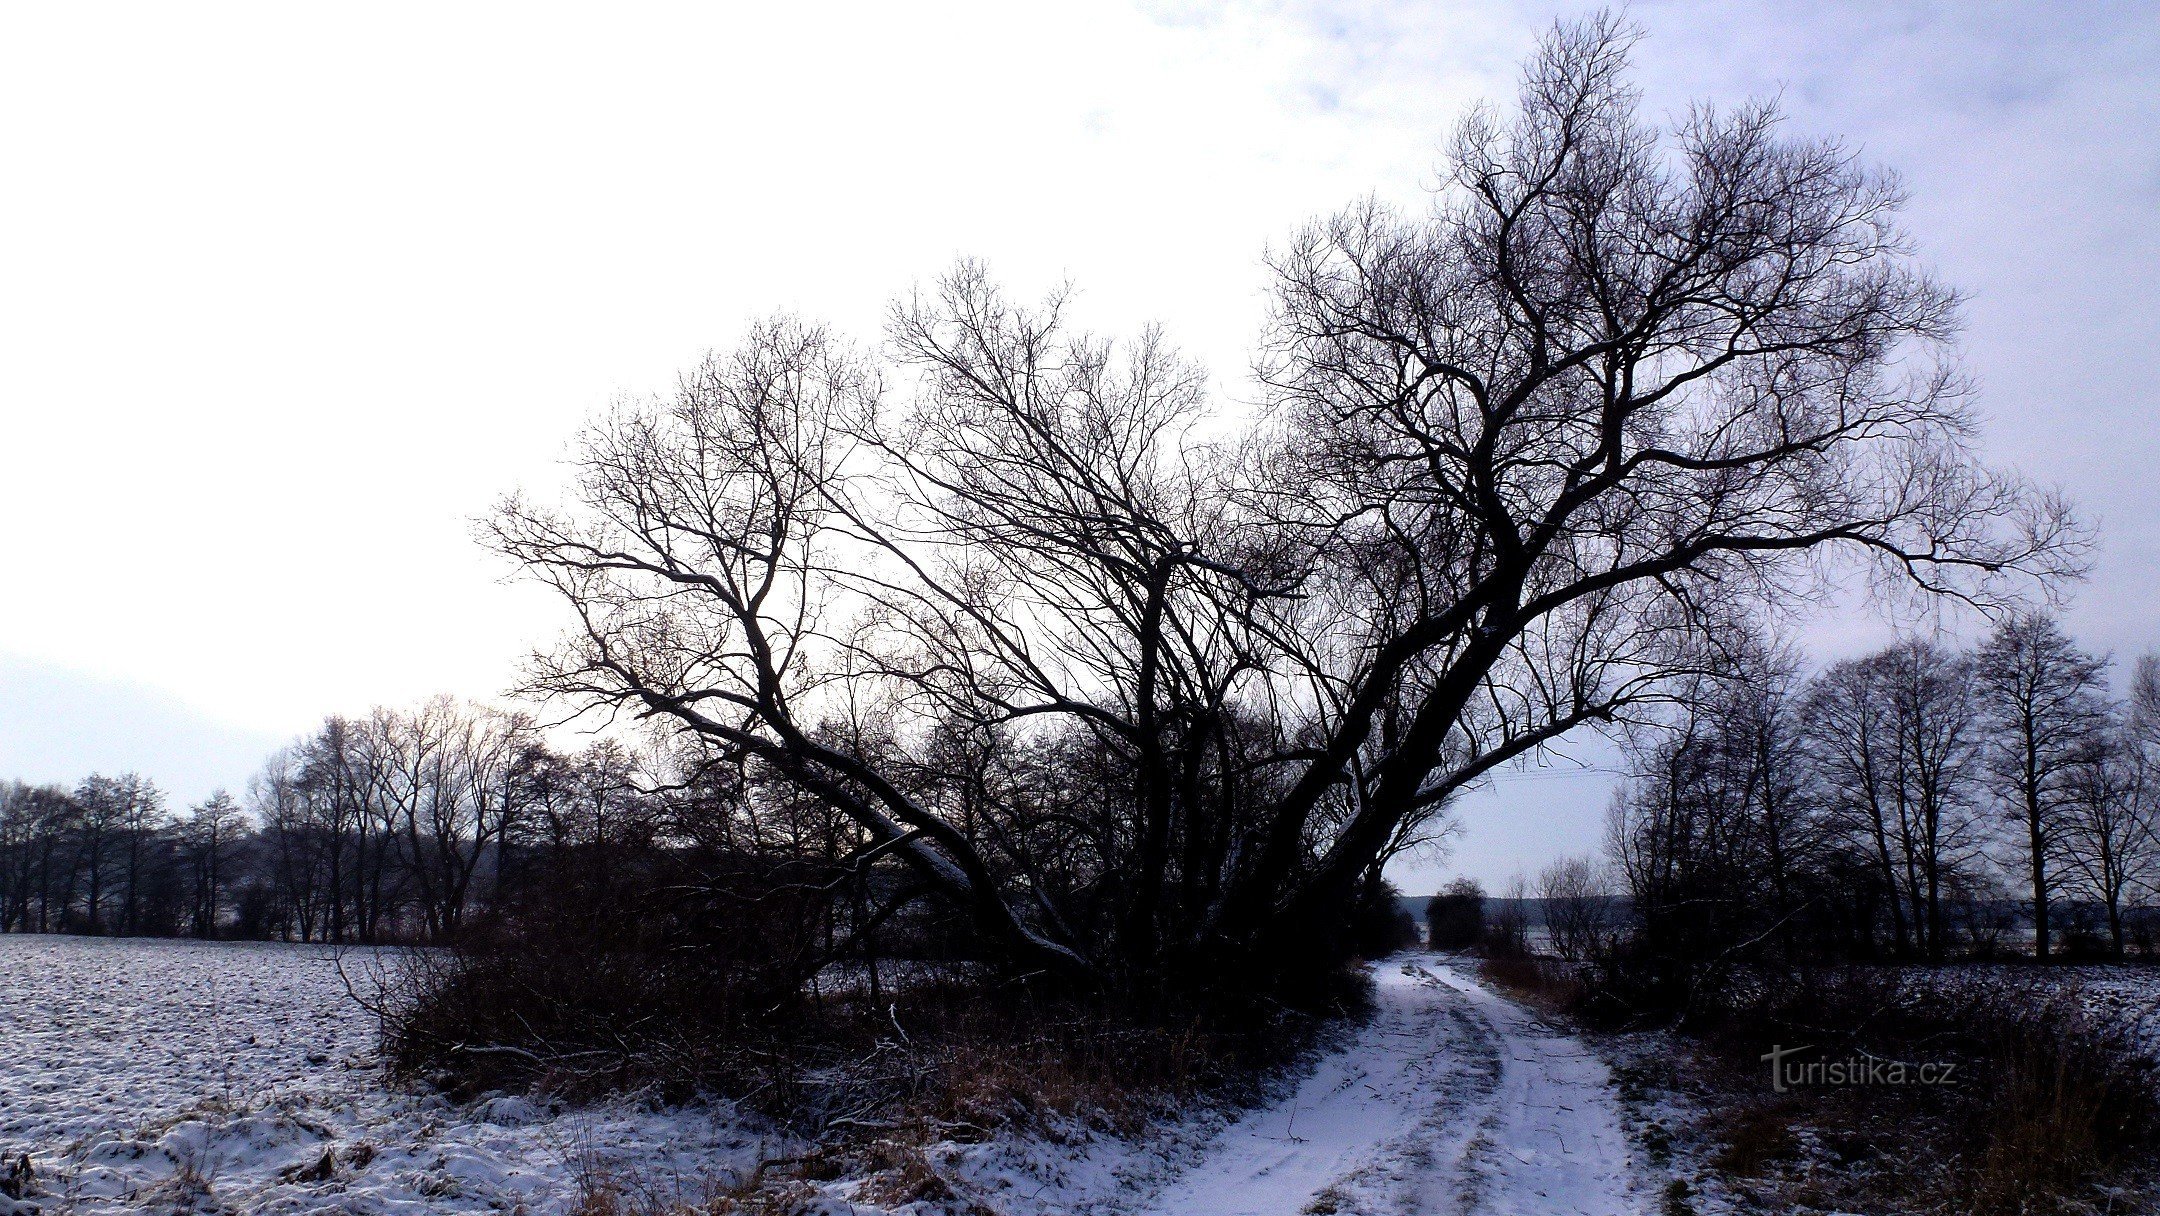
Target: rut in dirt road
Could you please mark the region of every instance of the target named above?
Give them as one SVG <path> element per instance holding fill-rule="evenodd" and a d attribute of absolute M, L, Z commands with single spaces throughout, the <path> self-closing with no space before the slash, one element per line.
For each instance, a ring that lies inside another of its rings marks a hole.
<path fill-rule="evenodd" d="M 1447 963 L 1414 956 L 1385 962 L 1377 971 L 1377 1014 L 1346 1049 L 1328 1056 L 1291 1097 L 1234 1123 L 1204 1160 L 1148 1205 L 1158 1216 L 1289 1216 L 1310 1211 L 1345 1216 L 1628 1216 L 1649 1210 L 1606 1067 L 1580 1043 L 1543 1025 L 1532 1013 L 1488 991 Z"/>

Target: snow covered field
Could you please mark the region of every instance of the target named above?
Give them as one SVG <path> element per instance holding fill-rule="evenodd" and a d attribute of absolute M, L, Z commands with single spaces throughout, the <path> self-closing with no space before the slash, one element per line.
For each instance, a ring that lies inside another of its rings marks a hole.
<path fill-rule="evenodd" d="M 40 1192 L 16 1208 L 49 1214 L 154 1211 L 405 1213 L 525 1210 L 533 1215 L 570 1210 L 581 1179 L 631 1175 L 695 1199 L 735 1180 L 778 1145 L 762 1140 L 722 1109 L 663 1113 L 621 1107 L 552 1114 L 514 1097 L 458 1108 L 436 1097 L 389 1093 L 374 1059 L 375 1022 L 348 994 L 331 952 L 319 947 L 0 935 L 0 1152 L 30 1155 Z"/>
<path fill-rule="evenodd" d="M 0 936 L 0 1152 L 31 1155 L 40 1191 L 18 1209 L 54 1213 L 138 1212 L 567 1213 L 596 1185 L 614 1184 L 632 1211 L 649 1199 L 704 1206 L 767 1160 L 800 1150 L 722 1105 L 672 1113 L 628 1107 L 551 1111 L 502 1095 L 470 1105 L 386 1090 L 373 1055 L 375 1023 L 348 995 L 330 952 L 311 947 Z M 1431 956 L 1410 955 L 1379 967 L 1379 1014 L 1261 1110 L 1201 1113 L 1140 1143 L 1094 1132 L 1079 1123 L 1049 1136 L 930 1146 L 924 1159 L 961 1197 L 946 1208 L 1026 1216 L 1072 1213 L 1226 1216 L 1302 1213 L 1632 1213 L 1653 1208 L 1603 1063 L 1580 1045 Z M 860 1179 L 795 1184 L 805 1211 L 875 1213 Z M 920 1214 L 945 1209 L 919 1202 L 896 1210 Z"/>
<path fill-rule="evenodd" d="M 2064 982 L 2074 985 L 2085 1008 L 2109 1020 L 2130 1028 L 2147 1054 L 2160 1060 L 2160 969 L 2149 966 L 2078 966 L 2064 969 Z"/>

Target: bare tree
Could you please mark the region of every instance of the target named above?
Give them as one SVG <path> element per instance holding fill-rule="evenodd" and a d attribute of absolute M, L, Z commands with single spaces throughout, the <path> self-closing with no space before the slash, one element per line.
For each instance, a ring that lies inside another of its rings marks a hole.
<path fill-rule="evenodd" d="M 2125 949 L 2125 915 L 2127 900 L 2141 887 L 2149 889 L 2160 868 L 2160 792 L 2151 785 L 2153 774 L 2142 761 L 2134 736 L 2112 724 L 2093 734 L 2060 782 L 2061 806 L 2053 828 L 2060 857 L 2084 893 L 2100 905 L 2106 924 L 2111 954 L 2120 957 Z"/>
<path fill-rule="evenodd" d="M 1703 630 L 1740 588 L 1775 601 L 1794 592 L 1814 561 L 1852 556 L 1931 592 L 1983 599 L 2000 571 L 2057 569 L 2074 534 L 2060 505 L 1980 470 L 1962 446 L 1970 421 L 1948 349 L 1955 297 L 1916 268 L 1894 219 L 1900 191 L 1835 144 L 1782 137 L 1774 107 L 1695 108 L 1667 132 L 1640 122 L 1624 73 L 1629 36 L 1608 19 L 1557 29 L 1530 65 L 1512 122 L 1480 112 L 1457 135 L 1442 196 L 1429 216 L 1409 219 L 1369 202 L 1308 230 L 1275 259 L 1279 282 L 1272 370 L 1280 432 L 1270 502 L 1312 533 L 1315 551 L 1393 568 L 1398 612 L 1377 635 L 1349 640 L 1323 755 L 1273 815 L 1252 898 L 1276 901 L 1309 825 L 1308 809 L 1368 735 L 1375 714 L 1409 687 L 1416 699 L 1366 808 L 1330 840 L 1304 890 L 1323 900 L 1425 791 L 1605 708 L 1617 673 L 1595 662 L 1623 640 L 1655 671 L 1665 636 Z M 1535 689 L 1541 664 L 1508 661 L 1533 638 L 1567 696 L 1534 710 L 1498 744 L 1451 753 L 1446 743 L 1493 684 Z"/>
<path fill-rule="evenodd" d="M 1839 661 L 1809 684 L 1803 708 L 1811 772 L 1826 810 L 1868 865 L 1887 900 L 1893 950 L 1901 956 L 1910 953 L 1924 929 L 1916 928 L 1909 912 L 1910 876 L 1916 868 L 1908 863 L 1906 843 L 1913 838 L 1900 811 L 1909 801 L 1903 793 L 1905 768 L 1896 739 L 1893 709 L 1883 689 L 1885 664 L 1878 658 Z"/>
<path fill-rule="evenodd" d="M 303 940 L 314 940 L 323 908 L 316 861 L 318 846 L 316 825 L 310 821 L 308 800 L 300 775 L 301 760 L 296 748 L 285 748 L 274 754 L 251 780 L 248 791 L 249 806 L 261 827 L 265 854 L 278 903 L 283 905 L 282 921 Z"/>
<path fill-rule="evenodd" d="M 1542 904 L 1548 939 L 1553 952 L 1566 962 L 1579 963 L 1595 958 L 1607 947 L 1614 927 L 1610 892 L 1597 864 L 1590 858 L 1574 857 L 1557 860 L 1541 872 L 1536 890 Z"/>
<path fill-rule="evenodd" d="M 104 907 L 109 888 L 109 864 L 115 841 L 126 834 L 128 825 L 137 819 L 140 779 L 131 773 L 113 778 L 94 773 L 78 784 L 73 800 L 79 809 L 77 853 L 81 864 L 88 874 L 84 920 L 90 932 L 97 933 L 107 930 Z"/>
<path fill-rule="evenodd" d="M 1698 678 L 1677 693 L 1671 713 L 1630 733 L 1631 777 L 1616 799 L 1608 830 L 1608 852 L 1629 892 L 1637 955 L 1648 973 L 1692 1001 L 1700 991 L 1721 991 L 1733 967 L 1760 954 L 1790 954 L 1806 929 L 1824 920 L 1826 836 L 1818 802 L 1805 792 L 1796 711 L 1797 671 L 1784 648 L 1744 636 L 1736 640 L 1736 663 L 1725 673 Z M 1589 886 L 1588 874 L 1559 874 L 1563 888 Z"/>
<path fill-rule="evenodd" d="M 1985 773 L 2004 812 L 2018 825 L 2016 844 L 2029 879 L 2036 957 L 2046 960 L 2050 951 L 2050 900 L 2059 883 L 2051 868 L 2061 846 L 2062 823 L 2072 799 L 2068 786 L 2103 727 L 2106 714 L 2103 693 L 2107 661 L 2081 651 L 2050 616 L 2028 612 L 2006 620 L 1978 650 L 1974 676 L 1986 727 Z"/>
<path fill-rule="evenodd" d="M 1812 765 L 1826 809 L 1889 895 L 1895 948 L 1936 959 L 1947 946 L 1946 898 L 1968 885 L 1988 840 L 1971 787 L 1976 771 L 1978 739 L 1969 660 L 1932 642 L 1910 638 L 1876 654 L 1834 665 L 1810 687 L 1804 707 Z"/>
<path fill-rule="evenodd" d="M 189 918 L 196 936 L 205 938 L 216 937 L 237 850 L 247 829 L 246 817 L 237 803 L 221 788 L 191 810 L 188 818 L 180 827 L 180 840 L 190 882 Z"/>
<path fill-rule="evenodd" d="M 488 524 L 488 540 L 569 602 L 575 628 L 535 669 L 533 690 L 668 722 L 768 778 L 836 808 L 878 855 L 900 857 L 1011 958 L 1075 975 L 1207 983 L 1230 967 L 1305 973 L 1338 948 L 1356 902 L 1389 852 L 1415 841 L 1457 792 L 1576 728 L 1630 717 L 1724 657 L 1735 624 L 1855 562 L 1910 590 L 1994 605 L 2018 578 L 2075 571 L 2084 540 L 2060 502 L 1977 465 L 1951 349 L 1955 296 L 1922 273 L 1894 219 L 1900 191 L 1833 144 L 1785 137 L 1770 106 L 1693 111 L 1669 130 L 1642 121 L 1624 75 L 1629 35 L 1603 20 L 1556 29 L 1528 68 L 1515 117 L 1475 116 L 1456 137 L 1433 210 L 1412 218 L 1366 203 L 1308 229 L 1277 255 L 1267 421 L 1232 444 L 1210 444 L 1204 380 L 1153 331 L 1119 344 L 1072 330 L 1061 298 L 1015 308 L 971 265 L 894 310 L 882 365 L 810 325 L 774 321 L 688 376 L 666 401 L 621 404 L 580 440 L 574 503 L 558 511 L 513 497 Z M 924 780 L 934 746 L 1000 780 Z M 1047 780 L 1026 758 L 1053 753 L 1085 760 Z"/>
<path fill-rule="evenodd" d="M 0 930 L 30 931 L 34 924 L 31 911 L 37 888 L 39 846 L 45 843 L 39 793 L 20 781 L 0 783 Z"/>

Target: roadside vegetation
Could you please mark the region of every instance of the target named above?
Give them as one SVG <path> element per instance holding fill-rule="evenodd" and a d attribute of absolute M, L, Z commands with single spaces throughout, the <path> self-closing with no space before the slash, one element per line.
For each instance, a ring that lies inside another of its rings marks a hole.
<path fill-rule="evenodd" d="M 2153 960 L 2160 804 L 2160 661 L 2139 662 L 2124 703 L 2108 698 L 2104 660 L 2084 653 L 2046 615 L 2012 615 L 1970 653 L 1915 639 L 1808 674 L 1791 651 L 1764 644 L 1634 731 L 1631 776 L 1613 808 L 1606 858 L 1562 861 L 1478 920 L 1482 893 L 1466 886 L 1435 897 L 1428 909 L 1435 943 L 1481 946 L 1494 980 L 1591 1025 L 1655 1035 L 1620 1072 L 1637 1091 L 1682 1096 L 1709 1112 L 1704 1149 L 1722 1197 L 1759 1211 L 2085 1212 L 2114 1210 L 2153 1191 L 2160 1102 L 2150 1023 L 2080 992 L 2080 972 L 2047 963 L 2098 959 L 2143 973 Z"/>

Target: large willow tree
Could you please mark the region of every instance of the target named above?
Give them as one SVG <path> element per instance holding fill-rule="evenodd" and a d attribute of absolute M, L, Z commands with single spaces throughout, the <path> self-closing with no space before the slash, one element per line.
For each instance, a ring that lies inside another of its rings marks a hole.
<path fill-rule="evenodd" d="M 970 918 L 985 947 L 1015 962 L 1114 985 L 1294 976 L 1330 957 L 1363 886 L 1467 784 L 1571 730 L 1618 719 L 1716 662 L 1735 622 L 1862 571 L 1885 587 L 1994 605 L 2025 581 L 2074 574 L 2083 540 L 2060 502 L 1979 465 L 1953 347 L 1956 296 L 1920 269 L 1896 218 L 1899 188 L 1833 143 L 1787 135 L 1773 107 L 1696 108 L 1668 127 L 1645 121 L 1625 76 L 1629 37 L 1610 20 L 1556 28 L 1527 67 L 1513 114 L 1475 113 L 1455 137 L 1430 208 L 1407 215 L 1368 201 L 1306 228 L 1273 256 L 1274 300 L 1262 362 L 1271 404 L 1226 441 L 1202 374 L 1152 331 L 1118 342 L 1072 330 L 1060 298 L 1021 308 L 969 264 L 894 308 L 883 344 L 867 353 L 793 319 L 767 323 L 687 376 L 668 399 L 620 404 L 581 436 L 575 494 L 560 508 L 509 499 L 489 525 L 491 542 L 565 597 L 576 625 L 536 666 L 534 691 L 658 721 L 794 797 L 822 799 L 860 832 L 862 859 L 897 858 Z"/>

